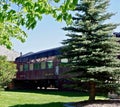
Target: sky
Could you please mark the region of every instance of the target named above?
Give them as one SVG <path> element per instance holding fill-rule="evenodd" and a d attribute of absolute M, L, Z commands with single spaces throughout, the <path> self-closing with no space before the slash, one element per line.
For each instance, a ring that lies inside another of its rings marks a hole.
<path fill-rule="evenodd" d="M 44 16 L 42 20 L 43 21 L 38 22 L 37 26 L 32 30 L 26 30 L 26 31 L 28 35 L 28 36 L 25 43 L 21 43 L 21 42 L 17 40 L 13 40 L 13 50 L 15 50 L 15 51 L 20 53 L 21 51 L 24 54 L 30 52 L 37 52 L 39 51 L 48 49 L 57 47 L 62 46 L 61 42 L 67 38 L 65 35 L 66 33 L 68 33 L 61 29 L 64 27 L 66 27 L 66 26 L 65 22 L 58 22 L 53 18 L 50 16 Z M 115 23 L 120 23 L 120 6 L 118 2 L 120 1 L 118 0 L 110 0 L 110 5 L 108 9 L 109 12 L 113 12 L 117 14 L 116 15 L 112 17 L 109 21 Z M 120 27 L 118 27 L 113 31 L 116 32 L 120 32 Z"/>

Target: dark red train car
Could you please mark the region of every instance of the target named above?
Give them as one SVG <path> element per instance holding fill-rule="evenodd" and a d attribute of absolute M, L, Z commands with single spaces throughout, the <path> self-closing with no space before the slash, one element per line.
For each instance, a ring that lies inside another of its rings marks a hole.
<path fill-rule="evenodd" d="M 16 58 L 15 62 L 17 65 L 18 72 L 16 73 L 16 77 L 13 81 L 14 85 L 14 88 L 19 89 L 31 89 L 44 88 L 46 89 L 47 87 L 56 88 L 61 88 L 62 86 L 62 82 L 63 78 L 67 78 L 65 77 L 64 76 L 64 72 L 65 72 L 67 68 L 60 66 L 60 63 L 64 63 L 67 62 L 67 59 L 59 59 L 58 56 L 61 55 L 61 48 L 63 47 L 59 47 L 57 48 L 51 49 L 38 52 L 34 53 L 27 54 L 25 55 L 21 55 L 20 57 Z"/>

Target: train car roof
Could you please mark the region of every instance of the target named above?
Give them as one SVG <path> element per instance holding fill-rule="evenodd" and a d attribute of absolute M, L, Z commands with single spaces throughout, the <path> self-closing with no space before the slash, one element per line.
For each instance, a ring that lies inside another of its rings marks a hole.
<path fill-rule="evenodd" d="M 15 61 L 18 62 L 24 62 L 30 60 L 36 59 L 39 58 L 52 56 L 56 56 L 61 54 L 61 51 L 60 51 L 62 47 L 56 47 L 58 48 L 54 48 L 40 51 L 35 53 L 25 54 L 19 57 L 17 57 Z"/>
<path fill-rule="evenodd" d="M 115 32 L 113 33 L 116 37 L 120 37 L 120 32 Z"/>

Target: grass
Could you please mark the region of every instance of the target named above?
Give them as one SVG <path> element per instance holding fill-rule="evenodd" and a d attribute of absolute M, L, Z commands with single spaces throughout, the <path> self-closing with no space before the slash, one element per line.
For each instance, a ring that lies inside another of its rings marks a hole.
<path fill-rule="evenodd" d="M 87 100 L 88 98 L 87 94 L 85 94 L 78 92 L 67 92 L 53 91 L 49 91 L 40 90 L 36 91 L 0 91 L 0 107 L 64 107 L 63 104 L 69 102 L 76 102 L 84 100 Z M 106 97 L 101 96 L 97 96 L 97 100 L 99 97 L 99 99 L 103 99 Z"/>

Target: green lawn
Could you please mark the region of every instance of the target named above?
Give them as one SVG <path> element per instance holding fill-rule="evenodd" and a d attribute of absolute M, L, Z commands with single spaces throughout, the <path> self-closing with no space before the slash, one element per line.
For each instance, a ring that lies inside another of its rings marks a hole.
<path fill-rule="evenodd" d="M 1 91 L 0 94 L 0 107 L 63 107 L 63 103 L 70 102 L 76 102 L 82 100 L 87 100 L 88 98 L 89 97 L 85 94 L 83 94 L 79 92 L 68 92 L 52 91 L 45 91 L 41 90 L 43 91 Z M 97 98 L 102 99 L 100 98 L 104 99 L 106 97 L 98 96 Z"/>

